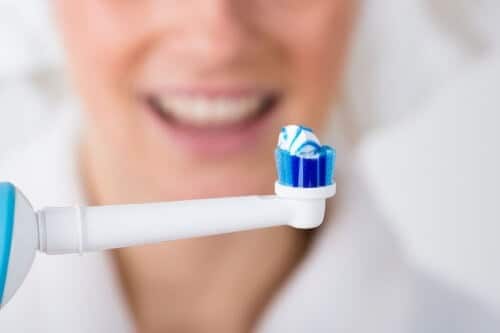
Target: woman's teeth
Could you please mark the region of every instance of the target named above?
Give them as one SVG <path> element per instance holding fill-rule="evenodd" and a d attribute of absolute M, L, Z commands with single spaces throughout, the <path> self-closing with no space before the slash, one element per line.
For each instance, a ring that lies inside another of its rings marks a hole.
<path fill-rule="evenodd" d="M 224 98 L 222 97 L 213 97 L 209 98 L 205 97 L 181 96 L 170 97 L 159 98 L 156 104 L 161 113 L 181 123 L 197 126 L 217 126 L 234 124 L 250 118 L 258 113 L 266 103 L 266 98 L 262 96 L 252 96 Z"/>

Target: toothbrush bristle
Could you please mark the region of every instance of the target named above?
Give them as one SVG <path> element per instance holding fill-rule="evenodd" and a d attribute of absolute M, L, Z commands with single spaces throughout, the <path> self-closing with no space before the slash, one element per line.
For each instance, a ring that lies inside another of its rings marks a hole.
<path fill-rule="evenodd" d="M 336 151 L 332 148 L 325 145 L 321 145 L 310 129 L 302 126 L 291 125 L 281 129 L 279 142 L 275 152 L 278 181 L 281 185 L 303 188 L 310 188 L 333 185 Z"/>

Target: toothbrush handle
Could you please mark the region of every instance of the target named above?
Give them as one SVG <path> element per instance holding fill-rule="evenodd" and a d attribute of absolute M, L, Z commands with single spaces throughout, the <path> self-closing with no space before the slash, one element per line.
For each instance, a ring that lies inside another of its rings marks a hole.
<path fill-rule="evenodd" d="M 160 203 L 107 206 L 48 208 L 38 212 L 39 232 L 39 250 L 51 254 L 87 252 L 160 242 L 178 239 L 212 235 L 288 224 L 294 215 L 294 201 L 271 195 L 181 201 Z"/>
<path fill-rule="evenodd" d="M 87 209 L 84 216 L 86 224 L 87 238 L 87 249 L 91 251 L 166 241 L 171 240 L 211 235 L 287 224 L 287 205 L 281 200 L 274 196 L 250 196 L 230 198 L 195 200 L 140 205 L 136 205 L 92 207 Z"/>

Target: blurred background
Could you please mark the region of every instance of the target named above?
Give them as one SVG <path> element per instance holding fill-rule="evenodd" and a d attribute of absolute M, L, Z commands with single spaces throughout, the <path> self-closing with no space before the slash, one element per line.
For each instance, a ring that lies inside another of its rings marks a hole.
<path fill-rule="evenodd" d="M 500 3 L 496 0 L 423 0 L 367 1 L 346 82 L 346 104 L 359 135 L 359 161 L 373 193 L 415 262 L 440 277 L 478 297 L 500 311 L 500 94 Z M 64 72 L 61 50 L 52 27 L 46 1 L 35 0 L 0 0 L 0 158 L 10 150 L 15 150 L 44 133 L 61 112 L 71 95 Z"/>

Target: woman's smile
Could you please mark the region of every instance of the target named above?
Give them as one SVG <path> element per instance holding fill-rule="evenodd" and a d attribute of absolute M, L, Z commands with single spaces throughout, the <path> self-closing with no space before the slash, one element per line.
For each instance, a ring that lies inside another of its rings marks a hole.
<path fill-rule="evenodd" d="M 236 153 L 250 147 L 257 142 L 262 131 L 271 130 L 269 124 L 274 114 L 278 112 L 283 95 L 275 90 L 270 90 L 235 87 L 219 88 L 199 87 L 193 88 L 164 89 L 161 93 L 144 94 L 140 100 L 144 110 L 150 115 L 152 120 L 160 126 L 159 130 L 164 132 L 172 144 L 177 145 L 198 155 L 208 154 L 212 155 Z"/>

